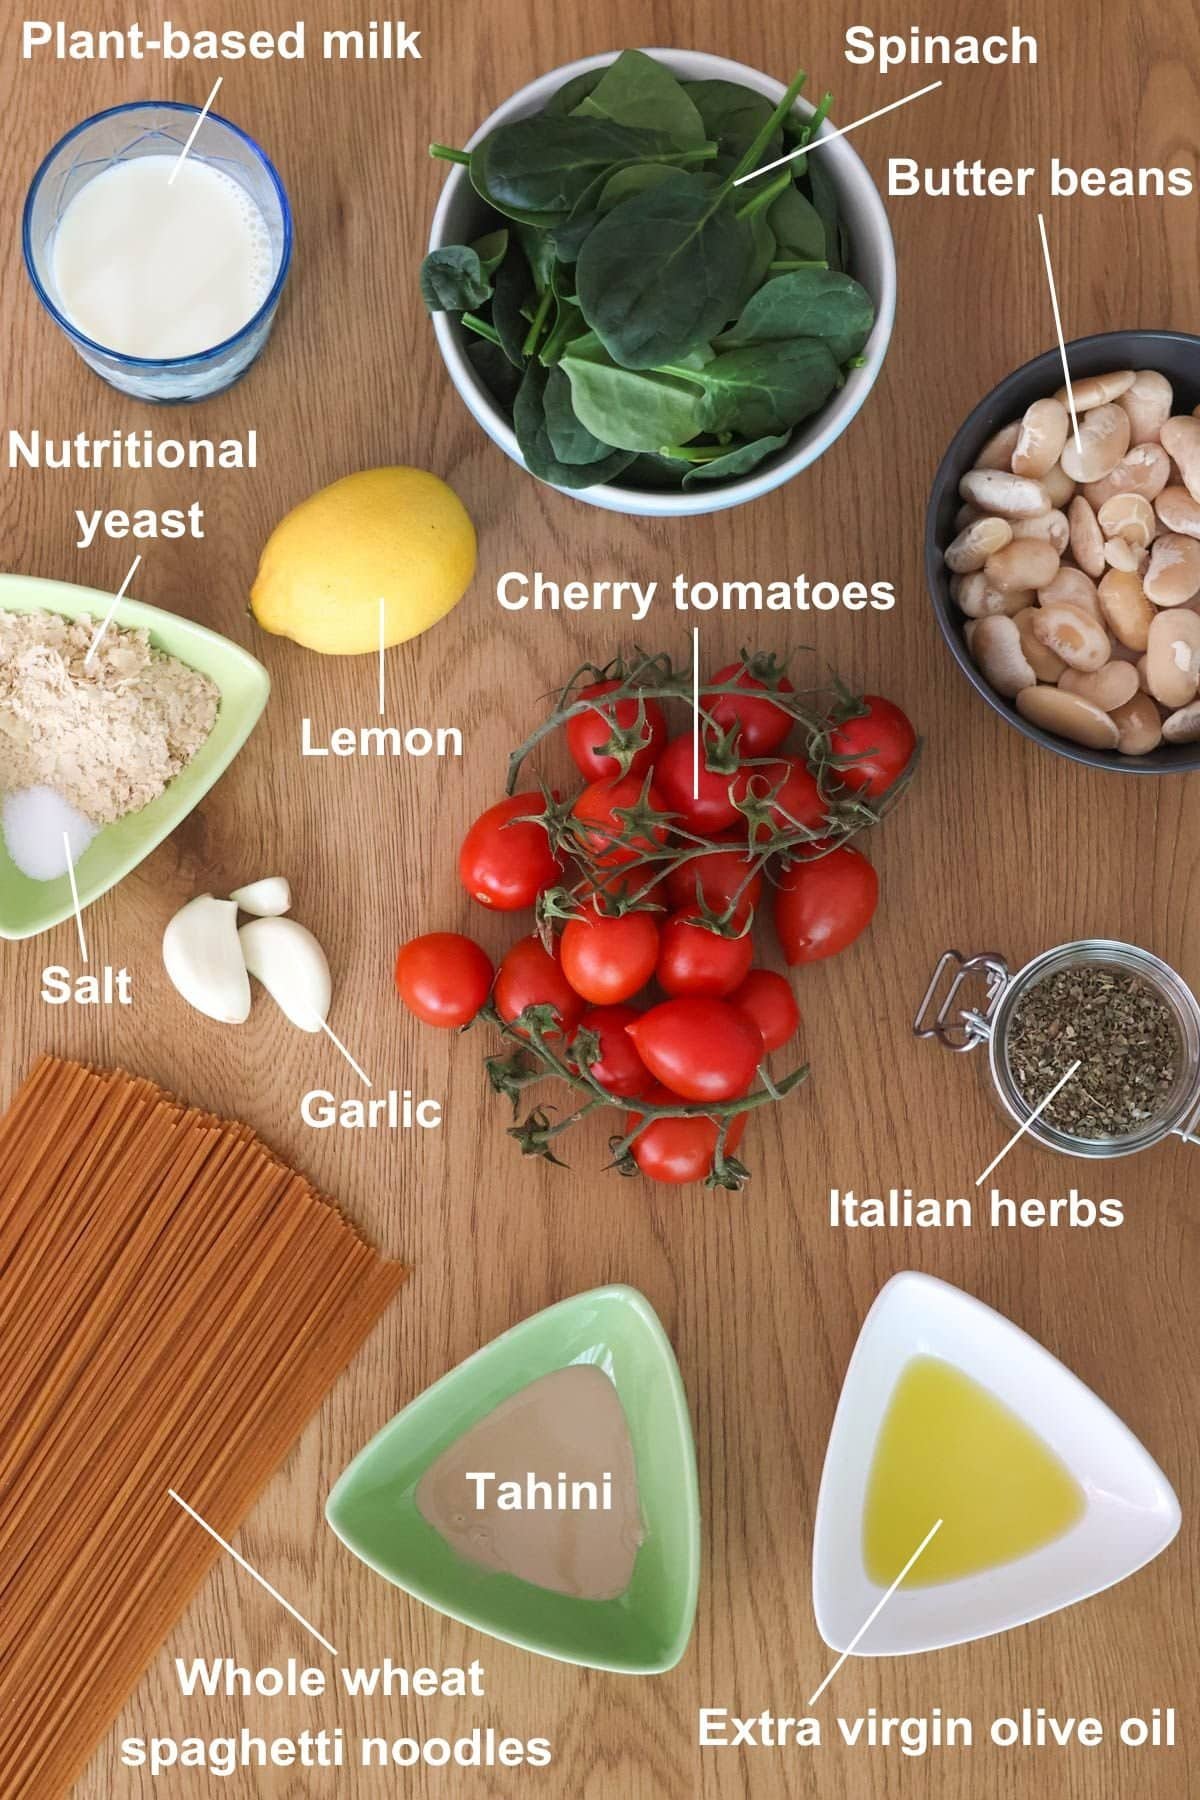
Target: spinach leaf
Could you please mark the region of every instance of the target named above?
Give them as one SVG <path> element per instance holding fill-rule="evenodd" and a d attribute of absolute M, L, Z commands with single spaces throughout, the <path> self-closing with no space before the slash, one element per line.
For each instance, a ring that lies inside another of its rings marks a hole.
<path fill-rule="evenodd" d="M 421 265 L 420 283 L 423 299 L 430 312 L 476 310 L 486 304 L 492 293 L 492 277 L 507 252 L 508 231 L 497 231 L 469 246 L 463 245 L 446 246 L 427 255 Z"/>
<path fill-rule="evenodd" d="M 466 344 L 466 353 L 477 375 L 495 402 L 503 408 L 511 411 L 522 378 L 503 350 L 488 340 L 471 335 Z"/>
<path fill-rule="evenodd" d="M 749 227 L 752 245 L 752 255 L 746 265 L 740 290 L 737 299 L 737 312 L 741 311 L 760 287 L 767 276 L 776 251 L 776 240 L 768 221 L 767 211 L 759 211 L 745 220 Z"/>
<path fill-rule="evenodd" d="M 783 432 L 820 408 L 838 383 L 839 369 L 827 346 L 816 339 L 799 338 L 789 342 L 773 342 L 725 352 L 688 378 L 701 385 L 709 402 L 708 430 L 732 430 L 747 439 Z M 682 435 L 671 442 L 687 442 Z"/>
<path fill-rule="evenodd" d="M 548 370 L 543 396 L 543 405 L 548 439 L 555 458 L 560 462 L 572 465 L 582 465 L 594 463 L 611 454 L 612 446 L 589 431 L 579 420 L 574 410 L 570 380 L 558 364 Z"/>
<path fill-rule="evenodd" d="M 739 476 L 750 472 L 775 451 L 788 445 L 790 432 L 774 435 L 767 435 L 732 447 L 721 456 L 702 462 L 685 465 L 682 484 L 685 489 L 701 482 Z"/>
<path fill-rule="evenodd" d="M 819 339 L 826 343 L 835 361 L 841 366 L 863 349 L 875 320 L 871 296 L 849 276 L 828 270 L 812 268 L 779 274 L 766 281 L 749 300 L 736 323 L 717 340 L 718 349 L 728 350 L 792 339 Z"/>
<path fill-rule="evenodd" d="M 559 366 L 570 381 L 574 412 L 586 429 L 604 442 L 629 452 L 656 451 L 666 444 L 684 443 L 712 426 L 713 403 L 697 375 L 682 379 L 650 370 L 632 370 L 612 360 L 594 333 L 570 345 Z"/>
<path fill-rule="evenodd" d="M 707 141 L 705 125 L 691 97 L 669 69 L 639 50 L 626 50 L 604 72 L 598 84 L 573 111 L 574 116 L 608 118 L 619 124 L 665 132 L 678 149 L 698 148 Z"/>
<path fill-rule="evenodd" d="M 815 208 L 794 184 L 776 197 L 768 212 L 768 220 L 776 237 L 779 256 L 800 261 L 826 261 L 826 242 L 824 226 Z"/>
<path fill-rule="evenodd" d="M 550 116 L 563 116 L 573 113 L 578 105 L 598 86 L 605 72 L 604 68 L 594 68 L 573 77 L 555 92 L 542 111 Z"/>
<path fill-rule="evenodd" d="M 634 460 L 631 455 L 616 451 L 599 460 L 584 464 L 570 464 L 560 461 L 555 454 L 547 426 L 544 401 L 548 373 L 535 361 L 526 370 L 514 405 L 514 427 L 519 447 L 529 471 L 541 480 L 565 488 L 582 488 L 613 480 Z"/>
<path fill-rule="evenodd" d="M 531 225 L 546 227 L 564 223 L 597 177 L 632 162 L 670 160 L 679 154 L 666 134 L 619 125 L 608 120 L 540 115 L 498 127 L 472 152 L 470 167 L 471 182 L 481 197 L 501 213 Z"/>
<path fill-rule="evenodd" d="M 657 186 L 678 173 L 677 168 L 664 164 L 647 163 L 631 165 L 618 171 L 607 178 L 599 191 L 596 212 L 601 215 L 623 200 Z"/>
<path fill-rule="evenodd" d="M 826 170 L 824 158 L 813 157 L 809 162 L 808 177 L 813 205 L 821 220 L 825 237 L 825 258 L 831 271 L 841 271 L 844 266 L 836 189 Z"/>
<path fill-rule="evenodd" d="M 721 80 L 704 80 L 684 83 L 683 88 L 698 112 L 708 138 L 717 140 L 721 157 L 730 157 L 735 161 L 742 156 L 771 118 L 773 107 L 765 97 L 746 87 Z M 762 159 L 769 161 L 780 155 L 783 149 L 783 133 L 779 130 L 769 141 Z"/>
<path fill-rule="evenodd" d="M 519 244 L 514 241 L 495 276 L 491 319 L 500 337 L 505 355 L 516 368 L 523 369 L 525 365 L 524 344 L 530 326 L 525 311 L 535 303 L 537 296 L 529 265 Z"/>
<path fill-rule="evenodd" d="M 681 479 L 686 465 L 675 459 L 651 453 L 644 453 L 637 456 L 628 468 L 627 477 L 630 483 L 644 488 L 661 489 L 679 489 L 683 483 Z"/>
<path fill-rule="evenodd" d="M 519 221 L 516 225 L 516 236 L 529 266 L 536 290 L 539 296 L 551 285 L 555 260 L 554 243 L 552 233 Z"/>
<path fill-rule="evenodd" d="M 578 258 L 577 289 L 584 316 L 614 359 L 628 368 L 648 368 L 674 359 L 718 333 L 736 311 L 745 265 L 751 253 L 750 229 L 738 218 L 731 192 L 714 188 L 700 175 L 680 173 L 665 183 L 620 203 L 602 218 L 584 242 Z"/>

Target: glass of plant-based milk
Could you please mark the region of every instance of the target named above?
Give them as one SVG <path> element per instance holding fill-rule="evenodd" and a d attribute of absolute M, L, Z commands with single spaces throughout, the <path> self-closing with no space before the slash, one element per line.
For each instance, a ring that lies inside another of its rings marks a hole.
<path fill-rule="evenodd" d="M 79 124 L 54 147 L 36 173 L 26 201 L 23 226 L 24 259 L 38 297 L 90 367 L 125 394 L 151 401 L 198 400 L 219 392 L 239 379 L 263 348 L 275 316 L 292 255 L 292 222 L 288 199 L 278 173 L 258 145 L 230 121 L 192 106 L 170 102 L 139 102 L 109 109 Z"/>

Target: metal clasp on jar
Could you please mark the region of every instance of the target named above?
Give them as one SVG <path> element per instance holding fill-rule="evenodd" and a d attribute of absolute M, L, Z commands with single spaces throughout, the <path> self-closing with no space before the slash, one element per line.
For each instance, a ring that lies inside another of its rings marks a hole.
<path fill-rule="evenodd" d="M 990 1039 L 994 1017 L 1010 980 L 1010 970 L 1004 958 L 997 953 L 986 952 L 967 957 L 955 949 L 947 949 L 938 961 L 913 1023 L 914 1036 L 924 1039 L 936 1039 L 943 1047 L 956 1052 L 969 1052 Z M 975 977 L 981 977 L 985 985 L 985 999 L 982 1010 L 968 1006 L 954 1009 L 964 986 Z M 953 971 L 947 986 L 946 976 Z"/>

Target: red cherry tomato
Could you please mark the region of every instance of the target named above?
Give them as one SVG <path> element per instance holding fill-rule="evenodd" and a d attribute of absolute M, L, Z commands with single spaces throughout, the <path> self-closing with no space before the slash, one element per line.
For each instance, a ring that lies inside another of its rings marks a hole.
<path fill-rule="evenodd" d="M 564 1032 L 568 1034 L 576 1027 L 585 1005 L 566 979 L 557 956 L 549 954 L 536 935 L 519 940 L 510 948 L 500 965 L 493 991 L 494 1004 L 501 1017 L 509 1022 L 515 1021 L 526 1008 L 536 1005 L 552 1006 Z"/>
<path fill-rule="evenodd" d="M 775 894 L 774 919 L 776 932 L 787 963 L 792 966 L 813 962 L 837 954 L 864 932 L 874 914 L 878 897 L 878 875 L 863 855 L 851 846 L 843 845 L 816 859 L 795 864 L 780 876 Z"/>
<path fill-rule="evenodd" d="M 890 701 L 879 696 L 866 695 L 863 700 L 868 710 L 865 715 L 847 721 L 830 733 L 830 746 L 838 756 L 853 755 L 860 760 L 839 771 L 841 779 L 851 788 L 870 797 L 879 796 L 889 788 L 910 762 L 916 745 L 916 733 L 907 716 Z"/>
<path fill-rule="evenodd" d="M 718 1121 L 706 1116 L 697 1115 L 689 1118 L 665 1118 L 652 1120 L 632 1143 L 631 1152 L 640 1172 L 651 1180 L 677 1185 L 702 1181 L 711 1172 L 719 1131 Z M 729 1155 L 735 1152 L 744 1134 L 747 1116 L 742 1112 L 730 1119 L 724 1148 Z M 678 1098 L 660 1084 L 643 1097 L 657 1104 L 668 1104 Z M 643 1115 L 631 1111 L 625 1122 L 626 1133 L 631 1131 Z"/>
<path fill-rule="evenodd" d="M 494 972 L 487 954 L 472 939 L 457 933 L 429 933 L 409 941 L 399 949 L 395 969 L 395 983 L 401 1000 L 411 1013 L 428 1025 L 450 1029 L 470 1024 L 488 997 Z"/>
<path fill-rule="evenodd" d="M 618 1097 L 631 1098 L 643 1095 L 652 1084 L 652 1078 L 639 1056 L 626 1028 L 640 1016 L 633 1007 L 621 1005 L 589 1009 L 580 1019 L 578 1032 L 591 1031 L 599 1040 L 600 1058 L 588 1065 L 588 1072 L 606 1091 Z"/>
<path fill-rule="evenodd" d="M 541 891 L 561 879 L 564 867 L 551 849 L 545 827 L 532 818 L 543 811 L 545 803 L 540 792 L 528 792 L 505 798 L 479 816 L 469 829 L 458 856 L 461 883 L 476 901 L 497 911 L 515 911 L 532 905 Z"/>
<path fill-rule="evenodd" d="M 673 996 L 691 994 L 724 997 L 740 986 L 750 969 L 753 958 L 753 942 L 748 932 L 739 936 L 722 935 L 697 922 L 694 909 L 682 909 L 670 916 L 662 927 L 657 967 L 658 982 L 665 992 Z"/>
<path fill-rule="evenodd" d="M 756 1024 L 762 1034 L 765 1051 L 771 1052 L 781 1047 L 795 1034 L 800 1022 L 800 1011 L 790 984 L 782 975 L 769 970 L 751 969 L 739 987 L 728 996 L 730 1005 Z"/>
<path fill-rule="evenodd" d="M 613 709 L 606 713 L 596 707 L 570 717 L 566 729 L 568 748 L 577 767 L 586 780 L 593 781 L 618 776 L 620 767 L 615 757 L 603 750 L 613 735 Z M 667 721 L 662 707 L 656 700 L 627 698 L 615 704 L 615 723 L 622 732 L 628 732 L 640 724 L 640 734 L 646 742 L 634 753 L 628 772 L 640 778 L 650 768 L 667 737 Z M 581 699 L 599 698 L 616 690 L 621 684 L 614 679 L 586 686 L 576 698 Z"/>
<path fill-rule="evenodd" d="M 628 863 L 662 845 L 667 838 L 667 823 L 652 825 L 627 838 L 628 821 L 618 815 L 641 807 L 643 800 L 643 779 L 629 775 L 590 783 L 580 794 L 572 811 L 583 828 L 581 835 L 590 858 L 601 868 L 612 868 Z M 656 787 L 650 786 L 645 795 L 645 803 L 654 813 L 667 810 Z M 653 870 L 647 865 L 647 879 Z"/>
<path fill-rule="evenodd" d="M 717 726 L 725 733 L 737 727 L 736 748 L 743 757 L 763 756 L 778 748 L 787 736 L 794 722 L 790 714 L 770 700 L 749 697 L 754 694 L 770 694 L 770 685 L 752 675 L 740 661 L 720 669 L 712 680 L 716 686 L 736 681 L 738 687 L 748 690 L 747 697 L 733 693 L 718 695 L 706 702 L 706 708 Z M 774 691 L 791 694 L 794 686 L 781 676 Z"/>
<path fill-rule="evenodd" d="M 697 780 L 694 758 L 694 732 L 671 739 L 662 751 L 655 766 L 655 784 L 668 811 L 679 816 L 677 822 L 698 834 L 711 837 L 727 830 L 737 822 L 739 814 L 729 794 L 736 778 L 733 773 L 708 769 L 702 749 Z"/>
<path fill-rule="evenodd" d="M 763 1054 L 762 1035 L 754 1024 L 720 999 L 688 996 L 668 1000 L 645 1013 L 628 1030 L 644 1063 L 655 1077 L 682 1098 L 698 1101 L 722 1101 L 738 1097 L 748 1092 Z"/>
<path fill-rule="evenodd" d="M 754 867 L 754 859 L 741 837 L 730 834 L 730 847 L 694 857 L 671 868 L 666 881 L 667 896 L 673 909 L 694 908 L 701 902 L 714 914 L 722 915 L 737 901 L 736 923 L 742 924 L 748 911 L 757 904 L 762 891 L 763 881 L 761 870 Z"/>
<path fill-rule="evenodd" d="M 615 1005 L 632 997 L 651 979 L 657 962 L 660 932 L 656 918 L 648 912 L 630 912 L 618 917 L 605 917 L 593 908 L 567 921 L 562 935 L 560 949 L 562 969 L 577 994 L 595 1006 Z"/>
<path fill-rule="evenodd" d="M 826 825 L 827 813 L 817 782 L 802 757 L 790 755 L 767 763 L 746 766 L 738 772 L 735 783 L 735 797 L 742 802 L 749 798 L 765 803 L 770 802 L 770 821 L 776 830 L 792 831 L 798 826 L 811 830 L 819 829 Z M 751 842 L 768 838 L 767 828 L 747 826 Z"/>
<path fill-rule="evenodd" d="M 621 866 L 581 874 L 579 881 L 573 885 L 573 894 L 583 904 L 594 903 L 602 913 L 612 913 L 615 903 L 635 901 L 638 908 L 666 908 L 667 900 L 664 883 L 655 877 L 653 864 L 631 868 Z"/>

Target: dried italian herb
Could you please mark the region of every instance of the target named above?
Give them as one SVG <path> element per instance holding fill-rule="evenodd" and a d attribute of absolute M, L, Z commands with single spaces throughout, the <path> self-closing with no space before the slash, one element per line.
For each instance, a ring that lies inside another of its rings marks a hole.
<path fill-rule="evenodd" d="M 1053 972 L 1026 992 L 1015 1008 L 1006 1046 L 1009 1065 L 1017 1090 L 1032 1110 L 1078 1060 L 1081 1065 L 1040 1117 L 1061 1131 L 1086 1140 L 1130 1135 L 1158 1116 L 1177 1078 L 1182 1047 L 1171 1007 L 1147 981 L 1135 974 L 1109 966 L 1086 964 Z"/>

